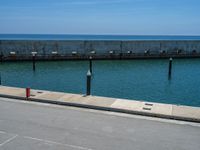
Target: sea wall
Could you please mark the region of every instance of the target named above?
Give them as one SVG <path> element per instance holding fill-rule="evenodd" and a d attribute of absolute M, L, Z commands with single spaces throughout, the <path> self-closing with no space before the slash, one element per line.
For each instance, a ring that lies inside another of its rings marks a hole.
<path fill-rule="evenodd" d="M 168 41 L 166 40 L 162 41 L 157 40 L 149 41 L 150 40 L 142 41 L 112 41 L 104 40 L 106 41 L 100 40 L 88 41 L 66 40 L 51 40 L 47 41 L 43 40 L 0 40 L 0 49 L 1 59 L 6 60 L 28 60 L 32 58 L 32 52 L 36 52 L 37 59 L 88 59 L 89 56 L 93 56 L 94 59 L 120 59 L 149 58 L 184 57 L 200 57 L 200 40 L 192 41 L 193 40 L 177 41 Z"/>

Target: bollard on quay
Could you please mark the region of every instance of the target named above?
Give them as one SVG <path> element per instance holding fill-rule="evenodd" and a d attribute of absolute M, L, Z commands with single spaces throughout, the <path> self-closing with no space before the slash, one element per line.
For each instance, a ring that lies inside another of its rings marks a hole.
<path fill-rule="evenodd" d="M 90 55 L 89 60 L 89 68 L 92 75 L 92 57 Z"/>
<path fill-rule="evenodd" d="M 30 88 L 28 88 L 30 87 L 26 88 L 26 98 L 27 100 L 30 96 Z"/>
<path fill-rule="evenodd" d="M 169 61 L 169 67 L 168 78 L 171 79 L 172 66 L 172 60 L 174 59 L 170 58 Z"/>
<path fill-rule="evenodd" d="M 3 53 L 1 53 L 0 56 L 0 62 L 3 62 Z"/>
<path fill-rule="evenodd" d="M 87 85 L 86 90 L 87 88 L 86 95 L 88 95 L 86 96 L 91 95 L 91 74 L 90 70 L 88 70 L 87 75 Z"/>
<path fill-rule="evenodd" d="M 34 53 L 33 52 L 32 57 L 33 69 L 34 72 L 35 70 L 36 67 L 35 66 L 35 60 L 36 54 Z"/>
<path fill-rule="evenodd" d="M 1 74 L 0 72 L 0 85 L 2 85 L 2 81 Z"/>

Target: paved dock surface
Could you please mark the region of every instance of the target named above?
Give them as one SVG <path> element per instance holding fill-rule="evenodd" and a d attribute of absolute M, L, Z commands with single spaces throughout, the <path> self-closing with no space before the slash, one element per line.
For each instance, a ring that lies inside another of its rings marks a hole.
<path fill-rule="evenodd" d="M 79 94 L 64 93 L 60 92 L 55 92 L 39 90 L 31 90 L 31 95 L 28 101 L 38 101 L 46 103 L 55 103 L 59 104 L 64 105 L 88 108 L 111 111 L 127 113 L 135 114 L 152 116 L 156 117 L 176 119 L 179 120 L 185 120 L 189 121 L 200 122 L 200 107 L 193 107 L 177 105 L 165 104 L 149 102 L 147 102 L 136 100 L 130 100 L 111 98 L 106 97 L 90 96 L 86 96 Z M 4 86 L 0 86 L 0 96 L 6 97 L 9 98 L 14 98 L 25 99 L 26 95 L 25 90 L 24 88 L 17 88 Z"/>
<path fill-rule="evenodd" d="M 32 102 L 21 101 L 4 98 L 0 98 L 0 150 L 40 150 L 85 150 L 148 150 L 153 150 L 157 149 L 168 150 L 199 150 L 200 146 L 200 124 L 198 123 L 185 122 L 181 121 L 176 121 L 131 115 L 101 111 L 77 108 Z"/>

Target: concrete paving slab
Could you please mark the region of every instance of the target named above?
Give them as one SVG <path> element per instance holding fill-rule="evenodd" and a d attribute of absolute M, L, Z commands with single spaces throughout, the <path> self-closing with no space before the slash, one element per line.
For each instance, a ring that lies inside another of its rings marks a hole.
<path fill-rule="evenodd" d="M 48 92 L 50 93 L 46 93 L 38 96 L 36 97 L 40 99 L 53 100 L 57 100 L 66 94 L 62 93 L 52 92 Z"/>
<path fill-rule="evenodd" d="M 98 106 L 103 107 L 109 107 L 117 100 L 113 98 L 100 97 L 96 96 L 90 96 L 89 95 L 87 104 L 90 105 Z"/>
<path fill-rule="evenodd" d="M 64 100 L 66 102 L 74 103 L 79 104 L 87 104 L 89 101 L 89 97 L 88 96 L 80 95 L 72 95 L 72 96 Z"/>
<path fill-rule="evenodd" d="M 172 105 L 168 104 L 153 103 L 149 102 L 143 102 L 142 101 L 143 105 L 142 111 L 145 112 L 149 112 L 157 114 L 170 115 L 172 114 Z"/>
<path fill-rule="evenodd" d="M 113 98 L 100 97 L 96 96 L 88 96 L 77 94 L 66 94 L 58 100 L 71 103 L 82 104 L 84 104 L 97 106 L 106 107 L 110 107 L 110 105 L 116 100 Z"/>
<path fill-rule="evenodd" d="M 200 108 L 196 107 L 182 106 L 173 105 L 172 108 L 172 115 L 175 116 L 185 117 L 192 118 L 200 119 Z"/>
<path fill-rule="evenodd" d="M 66 94 L 60 98 L 58 99 L 60 100 L 67 101 L 68 100 L 76 94 Z"/>
<path fill-rule="evenodd" d="M 139 101 L 133 101 L 122 99 L 116 99 L 116 100 L 111 106 L 112 108 L 127 109 L 127 110 L 140 111 L 142 110 L 143 103 Z"/>
<path fill-rule="evenodd" d="M 48 93 L 50 92 L 39 90 L 31 90 L 31 96 L 30 97 L 32 98 L 37 97 L 41 95 L 45 95 L 43 94 Z"/>
<path fill-rule="evenodd" d="M 59 100 L 68 102 L 72 102 L 74 98 L 75 100 L 76 96 L 78 98 L 84 96 L 79 94 L 78 94 L 64 93 L 66 94 L 58 99 Z"/>
<path fill-rule="evenodd" d="M 10 87 L 0 86 L 0 94 L 5 94 L 17 96 L 24 96 L 25 94 L 25 89 L 19 88 L 14 88 Z"/>

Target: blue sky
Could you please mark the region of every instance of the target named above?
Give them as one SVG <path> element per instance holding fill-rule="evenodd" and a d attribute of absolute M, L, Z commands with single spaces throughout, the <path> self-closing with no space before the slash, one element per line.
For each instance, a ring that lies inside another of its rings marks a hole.
<path fill-rule="evenodd" d="M 200 0 L 0 0 L 0 33 L 22 33 L 26 34 L 30 33 L 37 34 L 112 34 L 135 35 L 200 35 Z"/>

